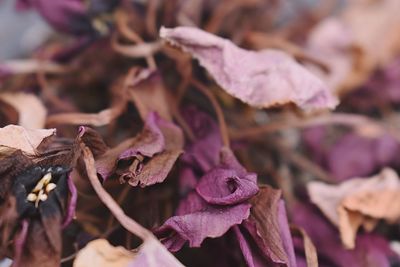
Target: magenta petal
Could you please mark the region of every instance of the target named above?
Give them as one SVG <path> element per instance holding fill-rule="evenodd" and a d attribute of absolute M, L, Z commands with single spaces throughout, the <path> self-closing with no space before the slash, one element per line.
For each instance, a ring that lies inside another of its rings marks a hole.
<path fill-rule="evenodd" d="M 220 151 L 222 146 L 222 142 L 218 125 L 212 117 L 206 113 L 199 110 L 195 106 L 190 106 L 182 110 L 182 115 L 196 137 L 196 141 L 188 145 L 182 157 L 182 161 L 204 172 L 208 171 L 218 164 Z"/>
<path fill-rule="evenodd" d="M 23 249 L 25 242 L 26 241 L 28 232 L 29 224 L 28 220 L 24 219 L 23 221 L 22 219 L 22 226 L 20 231 L 14 241 L 14 248 L 15 252 L 14 253 L 14 257 L 13 266 L 19 266 L 20 261 L 22 253 L 23 253 Z"/>
<path fill-rule="evenodd" d="M 259 51 L 251 51 L 240 48 L 230 41 L 194 27 L 178 27 L 171 29 L 161 27 L 160 36 L 172 44 L 181 48 L 196 58 L 222 88 L 231 95 L 253 106 L 265 108 L 276 105 L 288 103 L 294 103 L 303 109 L 310 110 L 321 108 L 334 108 L 338 102 L 323 81 L 299 64 L 289 55 L 281 51 L 270 49 Z"/>
<path fill-rule="evenodd" d="M 247 266 L 252 267 L 262 267 L 266 266 L 266 264 L 265 259 L 259 254 L 261 253 L 255 253 L 254 246 L 255 245 L 252 246 L 247 239 L 246 239 L 239 226 L 234 226 L 233 229 L 234 232 L 238 241 L 239 245 L 245 260 L 247 264 Z M 256 250 L 258 250 L 257 247 Z"/>
<path fill-rule="evenodd" d="M 70 173 L 67 179 L 68 188 L 71 195 L 70 198 L 67 209 L 66 214 L 63 221 L 62 226 L 63 229 L 71 223 L 75 214 L 75 210 L 77 203 L 77 190 Z"/>
<path fill-rule="evenodd" d="M 145 136 L 146 140 L 141 140 L 141 142 L 138 142 L 136 146 L 126 150 L 118 156 L 119 160 L 128 158 L 136 156 L 140 154 L 147 157 L 151 157 L 155 154 L 162 151 L 165 147 L 165 139 L 159 125 L 164 123 L 165 124 L 169 124 L 166 122 L 156 113 L 152 112 L 147 117 L 143 131 L 144 132 L 143 136 Z"/>
<path fill-rule="evenodd" d="M 206 237 L 214 238 L 219 237 L 226 233 L 233 225 L 239 224 L 244 220 L 249 217 L 250 211 L 250 204 L 240 204 L 232 207 L 220 207 L 220 208 L 207 205 L 204 209 L 184 215 L 176 216 L 170 218 L 159 228 L 155 230 L 155 234 L 159 237 L 164 245 L 170 250 L 174 252 L 179 251 L 187 240 L 190 247 L 199 247 Z"/>
<path fill-rule="evenodd" d="M 295 267 L 296 265 L 296 258 L 293 244 L 293 240 L 291 234 L 287 216 L 286 211 L 285 204 L 284 200 L 281 199 L 279 202 L 278 213 L 278 221 L 279 223 L 282 242 L 288 258 L 288 266 Z"/>
<path fill-rule="evenodd" d="M 207 202 L 210 204 L 225 205 L 230 205 L 242 202 L 250 198 L 258 192 L 258 187 L 254 181 L 256 179 L 254 174 L 250 174 L 243 177 L 238 177 L 238 173 L 234 170 L 220 169 L 214 169 L 201 178 L 196 188 L 197 193 Z"/>

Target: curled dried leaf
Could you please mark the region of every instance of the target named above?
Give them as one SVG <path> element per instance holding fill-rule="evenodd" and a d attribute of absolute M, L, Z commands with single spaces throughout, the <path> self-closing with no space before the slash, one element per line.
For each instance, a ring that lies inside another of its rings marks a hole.
<path fill-rule="evenodd" d="M 0 149 L 2 147 L 16 149 L 20 150 L 27 154 L 32 154 L 30 155 L 36 154 L 38 146 L 46 139 L 54 135 L 55 135 L 56 129 L 35 129 L 37 130 L 26 129 L 23 127 L 15 125 L 9 125 L 0 129 Z"/>

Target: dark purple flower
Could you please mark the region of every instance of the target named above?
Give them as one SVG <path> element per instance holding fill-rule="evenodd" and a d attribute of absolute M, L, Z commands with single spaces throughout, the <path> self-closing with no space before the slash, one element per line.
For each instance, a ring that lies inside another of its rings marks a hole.
<path fill-rule="evenodd" d="M 37 149 L 37 155 L 28 155 L 20 150 L 10 147 L 2 151 L 0 163 L 0 182 L 2 189 L 0 193 L 0 230 L 2 234 L 2 240 L 0 248 L 0 256 L 9 255 L 13 251 L 14 266 L 56 266 L 60 264 L 62 240 L 62 231 L 71 221 L 74 215 L 77 198 L 77 192 L 69 174 L 74 166 L 79 155 L 79 149 L 75 140 L 59 140 L 55 138 L 50 138 L 41 143 Z M 14 248 L 10 248 L 12 243 Z"/>

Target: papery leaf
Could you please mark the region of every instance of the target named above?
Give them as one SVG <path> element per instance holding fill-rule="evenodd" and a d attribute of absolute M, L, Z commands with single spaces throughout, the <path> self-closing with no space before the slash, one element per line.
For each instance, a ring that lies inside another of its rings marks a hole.
<path fill-rule="evenodd" d="M 163 118 L 171 122 L 172 118 L 170 113 L 168 100 L 166 90 L 163 84 L 162 80 L 161 75 L 154 70 L 148 69 L 133 68 L 130 72 L 128 78 L 126 82 L 129 87 L 129 92 L 143 120 L 145 120 L 150 113 L 155 111 Z"/>
<path fill-rule="evenodd" d="M 148 238 L 150 239 L 145 240 L 137 253 L 135 259 L 127 266 L 132 267 L 156 267 L 160 266 L 167 267 L 183 267 L 183 265 L 157 240 L 153 238 Z"/>
<path fill-rule="evenodd" d="M 399 202 L 400 182 L 398 175 L 392 169 L 383 169 L 381 173 L 369 178 L 357 178 L 344 182 L 339 185 L 329 185 L 319 182 L 312 182 L 308 184 L 308 189 L 311 199 L 340 230 L 342 241 L 347 248 L 354 248 L 355 244 L 355 238 L 359 227 L 363 225 L 366 230 L 372 230 L 379 219 L 385 219 L 387 222 L 392 223 L 400 218 L 400 206 Z"/>
<path fill-rule="evenodd" d="M 115 247 L 109 244 L 106 239 L 97 239 L 88 243 L 84 248 L 80 250 L 73 264 L 74 267 L 88 267 L 92 266 L 101 267 L 125 267 L 130 266 L 131 261 L 136 258 L 136 253 L 129 251 L 122 247 Z"/>
<path fill-rule="evenodd" d="M 5 147 L 14 149 L 18 149 L 26 153 L 31 155 L 35 154 L 39 145 L 46 139 L 54 135 L 56 131 L 55 129 L 39 129 L 35 130 L 25 129 L 24 127 L 13 125 L 9 125 L 0 129 L 0 147 Z"/>
<path fill-rule="evenodd" d="M 172 44 L 180 47 L 199 60 L 201 65 L 205 67 L 220 86 L 230 94 L 248 104 L 262 108 L 289 103 L 293 103 L 306 110 L 311 110 L 321 108 L 334 108 L 338 102 L 323 82 L 299 64 L 290 56 L 283 52 L 275 50 L 265 50 L 258 52 L 245 50 L 236 46 L 230 41 L 195 28 L 187 27 L 178 27 L 173 29 L 161 28 L 160 36 Z"/>
<path fill-rule="evenodd" d="M 19 117 L 18 124 L 23 127 L 30 129 L 39 129 L 44 127 L 47 113 L 47 111 L 43 104 L 39 98 L 32 94 L 22 93 L 14 93 L 16 94 L 8 93 L 2 93 L 0 96 L 0 100 L 5 102 L 12 106 L 18 113 Z"/>

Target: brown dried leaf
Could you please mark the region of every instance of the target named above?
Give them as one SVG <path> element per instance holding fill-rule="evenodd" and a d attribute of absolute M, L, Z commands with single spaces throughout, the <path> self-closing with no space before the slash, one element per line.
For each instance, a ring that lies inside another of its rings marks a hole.
<path fill-rule="evenodd" d="M 328 218 L 334 224 L 339 228 L 343 244 L 348 248 L 354 248 L 355 244 L 355 238 L 359 227 L 363 226 L 366 230 L 370 231 L 375 227 L 378 220 L 383 219 L 392 224 L 400 218 L 400 183 L 398 175 L 393 170 L 386 168 L 379 174 L 369 178 L 355 178 L 342 183 L 339 185 L 330 185 L 320 182 L 312 182 L 308 184 L 308 190 L 312 202 L 316 204 Z"/>
<path fill-rule="evenodd" d="M 1 100 L 10 105 L 18 112 L 19 117 L 18 124 L 23 127 L 31 129 L 39 129 L 44 127 L 47 113 L 47 111 L 43 104 L 39 98 L 32 94 L 24 93 L 2 93 L 0 96 L 0 100 Z"/>
<path fill-rule="evenodd" d="M 143 69 L 135 67 L 129 73 L 126 81 L 126 85 L 129 89 L 128 91 L 132 98 L 139 112 L 142 119 L 145 120 L 150 112 L 155 111 L 162 117 L 167 120 L 171 121 L 172 117 L 170 113 L 166 90 L 165 89 L 160 75 L 155 70 L 147 69 Z"/>
<path fill-rule="evenodd" d="M 302 237 L 303 241 L 305 257 L 306 257 L 307 266 L 310 267 L 318 267 L 318 258 L 316 249 L 312 241 L 304 229 L 300 227 L 296 226 L 291 226 L 291 232 L 298 235 Z"/>
<path fill-rule="evenodd" d="M 73 264 L 74 267 L 88 267 L 92 266 L 101 267 L 126 267 L 135 257 L 135 253 L 129 251 L 122 247 L 115 247 L 109 244 L 109 242 L 105 239 L 96 239 L 96 240 L 89 242 L 84 248 L 80 250 Z"/>
<path fill-rule="evenodd" d="M 41 143 L 46 139 L 54 135 L 55 135 L 56 129 L 35 129 L 37 130 L 26 129 L 23 127 L 15 125 L 9 125 L 0 129 L 0 150 L 2 146 L 3 147 L 15 149 L 18 149 L 22 151 L 27 154 L 32 154 L 30 155 L 36 154 L 36 150 Z"/>
<path fill-rule="evenodd" d="M 281 227 L 279 220 L 279 204 L 281 197 L 281 190 L 276 190 L 268 186 L 263 186 L 257 195 L 250 199 L 250 203 L 252 204 L 251 213 L 251 218 L 255 221 L 257 232 L 261 237 L 264 243 L 266 248 L 268 248 L 267 252 L 272 262 L 279 263 L 284 263 L 290 266 L 290 259 L 285 247 Z"/>

